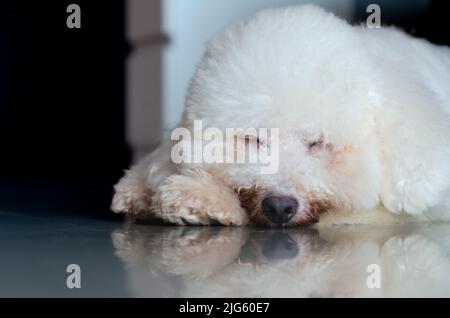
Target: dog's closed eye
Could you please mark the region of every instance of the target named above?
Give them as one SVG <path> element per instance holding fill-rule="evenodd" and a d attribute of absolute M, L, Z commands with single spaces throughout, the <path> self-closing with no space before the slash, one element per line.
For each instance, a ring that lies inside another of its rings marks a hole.
<path fill-rule="evenodd" d="M 324 147 L 324 143 L 322 139 L 318 139 L 320 140 L 312 141 L 311 141 L 307 143 L 308 151 L 312 153 L 316 152 Z"/>
<path fill-rule="evenodd" d="M 333 148 L 332 144 L 328 143 L 327 144 L 321 136 L 320 138 L 319 138 L 315 140 L 305 141 L 307 148 L 308 153 L 312 155 L 317 155 L 323 151 L 329 151 L 333 150 Z"/>

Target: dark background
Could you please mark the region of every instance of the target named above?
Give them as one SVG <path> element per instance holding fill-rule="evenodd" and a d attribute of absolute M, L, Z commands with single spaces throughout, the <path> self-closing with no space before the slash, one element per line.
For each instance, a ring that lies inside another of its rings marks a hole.
<path fill-rule="evenodd" d="M 428 6 L 424 6 L 423 10 L 411 10 L 414 4 L 425 1 L 407 0 L 358 0 L 356 3 L 356 21 L 364 21 L 368 15 L 366 11 L 367 6 L 372 3 L 376 3 L 380 5 L 381 9 L 381 19 L 382 25 L 394 25 L 403 29 L 407 32 L 417 37 L 425 38 L 434 43 L 450 45 L 450 1 L 446 0 L 432 0 Z"/>
<path fill-rule="evenodd" d="M 13 1 L 0 4 L 0 140 L 1 144 L 0 167 L 0 208 L 6 208 L 73 210 L 95 210 L 102 214 L 108 209 L 112 186 L 122 174 L 130 160 L 130 151 L 125 142 L 124 127 L 124 63 L 128 48 L 124 36 L 125 1 L 76 1 L 81 6 L 81 29 L 69 29 L 66 25 L 66 7 L 74 1 L 47 1 Z"/>
<path fill-rule="evenodd" d="M 124 121 L 125 107 L 124 75 L 126 54 L 129 50 L 125 38 L 125 2 L 115 0 L 106 1 L 92 0 L 20 1 L 1 2 L 0 7 L 0 209 L 11 209 L 65 213 L 83 213 L 102 218 L 113 217 L 109 210 L 112 187 L 130 163 L 130 149 L 126 146 Z M 431 5 L 420 12 L 410 13 L 401 6 L 394 9 L 384 10 L 382 4 L 382 23 L 397 25 L 414 34 L 440 44 L 450 44 L 448 1 L 432 1 Z M 66 24 L 66 8 L 71 2 L 81 5 L 81 29 L 67 29 Z M 368 4 L 377 1 L 356 1 L 357 20 L 364 20 L 367 16 L 365 9 Z M 409 2 L 400 1 L 404 7 Z"/>

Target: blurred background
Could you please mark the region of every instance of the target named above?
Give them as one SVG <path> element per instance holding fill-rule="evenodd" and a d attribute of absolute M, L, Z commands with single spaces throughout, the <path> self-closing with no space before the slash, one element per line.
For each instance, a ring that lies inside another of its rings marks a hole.
<path fill-rule="evenodd" d="M 114 184 L 129 165 L 154 148 L 158 143 L 177 123 L 181 115 L 186 88 L 209 37 L 229 24 L 240 20 L 263 8 L 309 3 L 315 3 L 353 22 L 365 21 L 368 15 L 366 8 L 372 2 L 381 6 L 381 24 L 394 24 L 415 35 L 439 44 L 450 44 L 450 12 L 445 1 L 421 0 L 372 1 L 358 0 L 226 0 L 72 0 L 22 1 L 1 1 L 0 11 L 0 210 L 74 214 L 83 214 L 98 218 L 119 218 L 108 211 Z M 70 29 L 66 27 L 67 5 L 77 3 L 81 9 L 81 29 Z"/>

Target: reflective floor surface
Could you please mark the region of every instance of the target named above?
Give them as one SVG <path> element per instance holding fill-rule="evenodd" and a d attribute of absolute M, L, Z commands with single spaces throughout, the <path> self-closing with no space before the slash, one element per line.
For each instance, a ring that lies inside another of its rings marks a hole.
<path fill-rule="evenodd" d="M 117 221 L 97 220 L 84 216 L 63 216 L 47 215 L 31 216 L 26 213 L 0 212 L 0 297 L 253 297 L 429 297 L 433 296 L 450 297 L 450 224 L 432 224 L 385 226 L 344 226 L 332 228 L 299 228 L 287 229 L 155 226 L 143 225 L 128 225 Z M 68 264 L 79 264 L 81 288 L 67 288 Z"/>

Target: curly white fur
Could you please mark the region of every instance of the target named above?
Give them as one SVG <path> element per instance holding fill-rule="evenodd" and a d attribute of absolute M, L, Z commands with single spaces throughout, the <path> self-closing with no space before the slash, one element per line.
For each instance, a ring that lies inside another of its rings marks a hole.
<path fill-rule="evenodd" d="M 377 222 L 378 218 L 385 220 L 408 220 L 447 219 L 450 215 L 448 204 L 450 180 L 450 86 L 450 49 L 431 44 L 424 40 L 411 37 L 394 28 L 368 29 L 362 26 L 352 26 L 341 19 L 317 7 L 307 5 L 262 11 L 246 21 L 234 25 L 215 36 L 210 42 L 189 87 L 181 126 L 191 129 L 194 120 L 201 119 L 206 127 L 228 128 L 233 127 L 280 127 L 280 166 L 278 174 L 262 175 L 249 165 L 229 164 L 173 164 L 170 158 L 171 141 L 167 142 L 143 161 L 127 172 L 117 185 L 112 207 L 114 212 L 124 212 L 145 218 L 155 216 L 170 222 L 210 224 L 212 220 L 225 224 L 245 225 L 253 218 L 263 224 L 258 204 L 264 192 L 294 196 L 300 204 L 298 213 L 288 225 L 302 224 L 307 215 L 319 214 L 315 204 L 320 203 L 322 220 L 339 223 L 338 210 L 343 211 L 343 222 Z M 238 189 L 255 189 L 253 211 L 243 211 Z M 308 150 L 308 144 L 320 139 L 325 147 L 313 155 Z M 327 217 L 323 207 L 333 208 L 332 217 Z"/>

